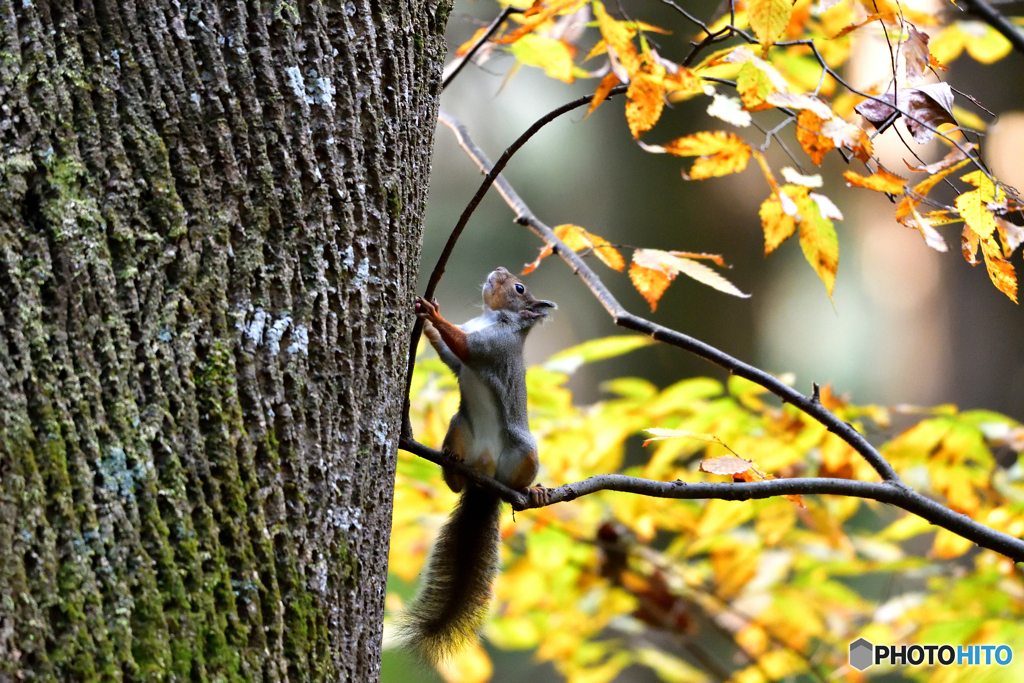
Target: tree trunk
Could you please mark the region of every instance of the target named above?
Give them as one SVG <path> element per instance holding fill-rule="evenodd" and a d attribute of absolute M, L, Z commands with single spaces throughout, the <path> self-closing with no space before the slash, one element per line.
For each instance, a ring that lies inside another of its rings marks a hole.
<path fill-rule="evenodd" d="M 208 0 L 0 0 L 0 680 L 375 680 L 378 675 L 394 470 L 411 312 L 435 120 L 444 28 L 451 0 L 348 0 L 246 3 Z"/>

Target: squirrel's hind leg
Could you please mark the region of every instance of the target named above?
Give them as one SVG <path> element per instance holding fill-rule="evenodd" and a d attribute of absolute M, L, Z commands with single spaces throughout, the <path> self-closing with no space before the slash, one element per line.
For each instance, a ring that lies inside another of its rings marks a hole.
<path fill-rule="evenodd" d="M 458 412 L 450 420 L 449 428 L 442 446 L 442 453 L 454 459 L 464 463 L 467 450 L 467 441 L 472 438 L 471 431 Z M 445 482 L 453 492 L 458 493 L 465 489 L 466 481 L 464 476 L 445 466 L 442 471 Z"/>

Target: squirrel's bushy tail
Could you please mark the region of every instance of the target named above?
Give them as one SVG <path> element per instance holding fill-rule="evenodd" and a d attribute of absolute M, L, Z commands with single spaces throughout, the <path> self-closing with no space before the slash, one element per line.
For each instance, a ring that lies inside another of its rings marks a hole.
<path fill-rule="evenodd" d="M 484 490 L 470 485 L 463 491 L 458 504 L 441 530 L 421 577 L 419 593 L 400 618 L 399 635 L 402 646 L 412 651 L 425 662 L 432 664 L 448 659 L 474 638 L 486 619 L 493 583 L 499 568 L 500 518 L 501 499 Z"/>

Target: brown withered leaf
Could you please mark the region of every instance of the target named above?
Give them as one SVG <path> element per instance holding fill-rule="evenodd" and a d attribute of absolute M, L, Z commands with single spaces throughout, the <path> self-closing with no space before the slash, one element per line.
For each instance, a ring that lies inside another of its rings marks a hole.
<path fill-rule="evenodd" d="M 891 91 L 880 95 L 873 99 L 867 99 L 856 106 L 855 110 L 867 120 L 880 132 L 884 132 L 896 119 L 905 114 L 907 127 L 918 144 L 926 144 L 934 137 L 935 131 L 941 124 L 948 123 L 957 124 L 952 112 L 954 99 L 952 91 L 948 84 L 942 82 L 912 87 L 899 88 L 895 96 Z"/>
<path fill-rule="evenodd" d="M 920 83 L 929 73 L 930 52 L 928 47 L 929 35 L 919 31 L 911 24 L 907 22 L 908 38 L 902 42 L 900 49 L 905 61 L 908 82 L 912 84 Z"/>

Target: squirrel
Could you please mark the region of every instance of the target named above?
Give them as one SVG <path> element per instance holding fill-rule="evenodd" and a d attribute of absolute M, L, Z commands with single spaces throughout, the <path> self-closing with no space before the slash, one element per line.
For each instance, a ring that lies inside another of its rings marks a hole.
<path fill-rule="evenodd" d="M 484 314 L 458 327 L 441 316 L 437 302 L 415 297 L 415 315 L 425 320 L 424 333 L 444 363 L 458 376 L 461 403 L 449 426 L 441 451 L 529 497 L 533 504 L 547 503 L 549 493 L 543 486 L 531 486 L 539 468 L 536 443 L 528 428 L 524 354 L 525 337 L 535 325 L 546 320 L 555 303 L 535 298 L 521 281 L 502 266 L 490 273 L 483 286 Z M 485 620 L 500 561 L 500 497 L 467 481 L 465 477 L 447 467 L 443 469 L 444 480 L 453 492 L 461 493 L 459 502 L 439 534 L 424 571 L 419 592 L 400 619 L 399 636 L 403 646 L 431 665 L 448 659 L 477 635 Z"/>

